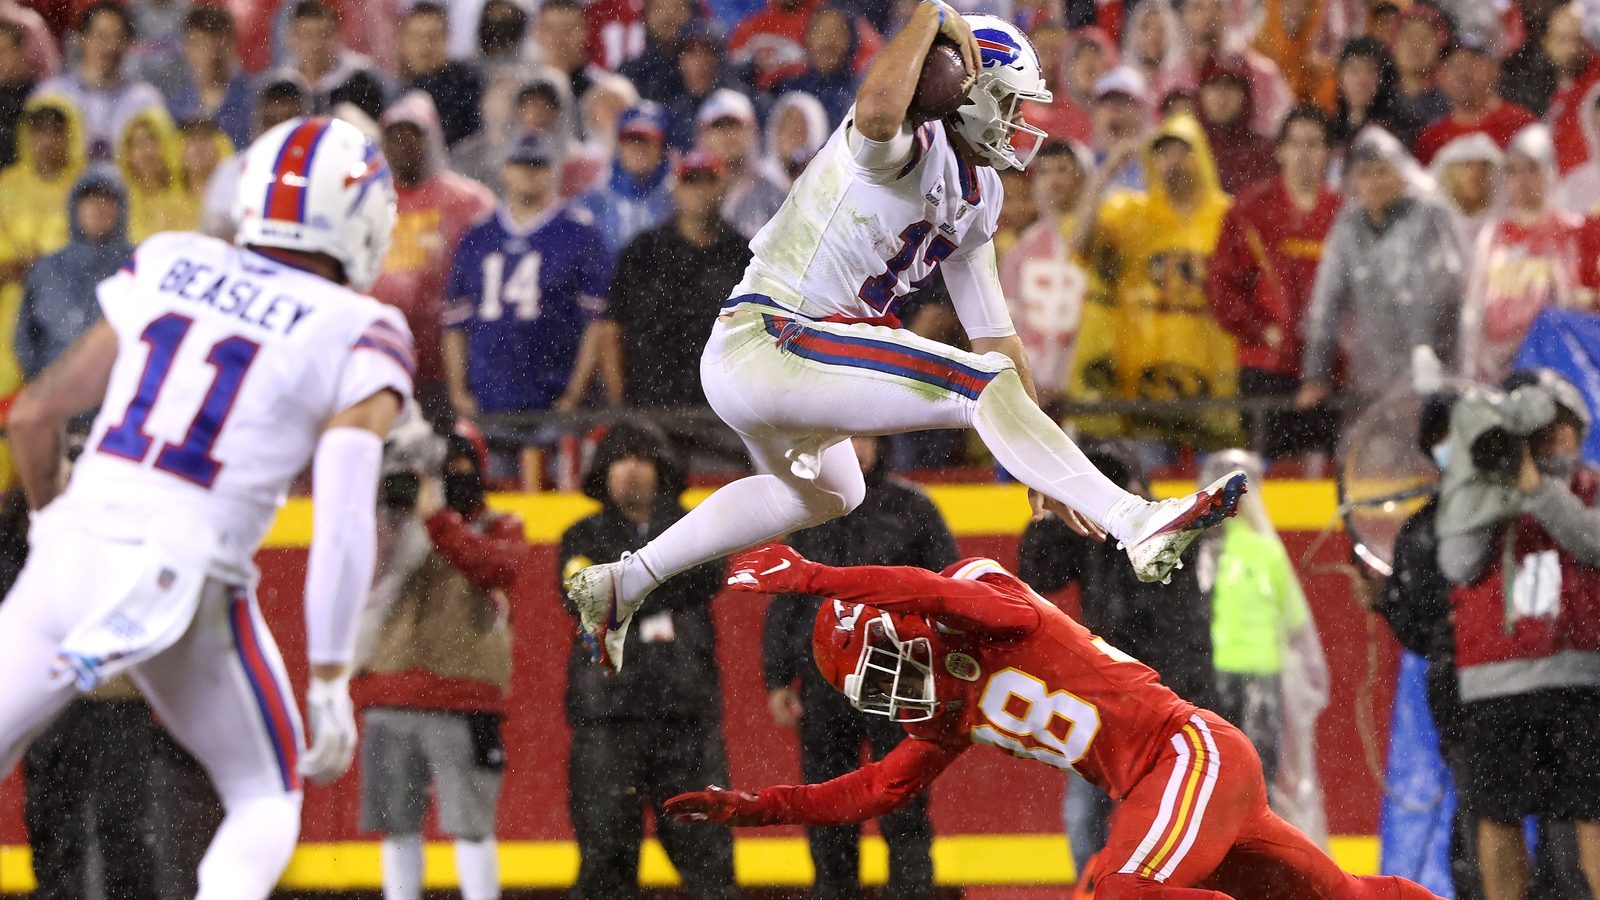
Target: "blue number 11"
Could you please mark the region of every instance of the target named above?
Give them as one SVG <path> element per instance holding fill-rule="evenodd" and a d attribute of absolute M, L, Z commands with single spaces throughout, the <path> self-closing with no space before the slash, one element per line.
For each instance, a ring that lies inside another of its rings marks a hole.
<path fill-rule="evenodd" d="M 180 446 L 164 441 L 153 467 L 210 489 L 222 467 L 210 454 L 242 385 L 246 373 L 260 347 L 252 341 L 236 336 L 223 339 L 212 347 L 205 361 L 216 369 L 216 375 Z M 171 312 L 152 321 L 139 336 L 150 350 L 135 394 L 118 424 L 108 429 L 97 446 L 97 451 L 139 462 L 147 458 L 154 440 L 143 428 L 170 371 L 180 345 L 194 320 Z"/>

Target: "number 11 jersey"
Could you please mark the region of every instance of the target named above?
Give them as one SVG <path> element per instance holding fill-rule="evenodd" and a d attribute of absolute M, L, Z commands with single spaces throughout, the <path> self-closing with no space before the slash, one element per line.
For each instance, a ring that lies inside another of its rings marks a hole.
<path fill-rule="evenodd" d="M 118 337 L 118 351 L 104 399 L 64 499 L 76 503 L 121 509 L 134 516 L 178 512 L 199 517 L 224 535 L 226 555 L 245 566 L 271 525 L 293 479 L 308 465 L 323 427 L 333 415 L 386 389 L 410 397 L 415 364 L 411 335 L 400 312 L 315 275 L 215 239 L 188 233 L 163 233 L 146 240 L 123 269 L 97 287 L 100 309 Z"/>

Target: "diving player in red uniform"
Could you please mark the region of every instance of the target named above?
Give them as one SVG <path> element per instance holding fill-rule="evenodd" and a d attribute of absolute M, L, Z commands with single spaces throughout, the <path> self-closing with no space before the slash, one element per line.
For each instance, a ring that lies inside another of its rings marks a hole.
<path fill-rule="evenodd" d="M 887 814 L 918 795 L 971 744 L 982 744 L 1077 773 L 1120 800 L 1105 850 L 1098 856 L 1096 900 L 1434 900 L 1429 890 L 1402 878 L 1350 876 L 1308 838 L 1269 810 L 1259 758 L 1243 733 L 1212 712 L 1190 705 L 1160 683 L 1154 671 L 1102 641 L 990 559 L 968 559 L 938 574 L 911 567 L 829 567 L 808 561 L 786 546 L 768 545 L 738 556 L 730 567 L 732 588 L 756 593 L 800 593 L 828 597 L 814 625 L 814 654 L 822 674 L 858 708 L 900 721 L 911 735 L 881 760 L 822 784 L 771 787 L 754 793 L 713 788 L 672 798 L 664 808 L 678 819 L 740 826 L 848 824 Z"/>

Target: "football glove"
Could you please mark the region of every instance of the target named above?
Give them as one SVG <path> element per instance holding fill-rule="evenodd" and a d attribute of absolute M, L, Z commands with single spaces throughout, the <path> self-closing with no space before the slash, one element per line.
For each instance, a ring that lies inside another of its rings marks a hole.
<path fill-rule="evenodd" d="M 730 563 L 727 584 L 734 589 L 748 592 L 776 594 L 789 593 L 805 593 L 810 568 L 816 565 L 788 546 L 774 543 L 765 545 L 735 556 Z"/>
<path fill-rule="evenodd" d="M 357 741 L 357 729 L 348 688 L 348 680 L 347 676 L 328 681 L 313 677 L 308 688 L 307 701 L 312 743 L 298 766 L 302 775 L 319 783 L 330 783 L 344 774 L 352 765 Z"/>
<path fill-rule="evenodd" d="M 664 813 L 681 822 L 710 823 L 739 827 L 766 825 L 766 806 L 756 794 L 710 786 L 705 791 L 682 794 L 669 799 L 664 805 Z"/>

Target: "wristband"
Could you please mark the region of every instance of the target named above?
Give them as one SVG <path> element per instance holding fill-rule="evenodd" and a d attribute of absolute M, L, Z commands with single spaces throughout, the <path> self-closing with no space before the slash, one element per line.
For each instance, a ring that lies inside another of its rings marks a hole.
<path fill-rule="evenodd" d="M 938 0 L 929 0 L 938 7 L 940 18 L 938 27 L 942 29 L 946 18 L 946 5 Z"/>

